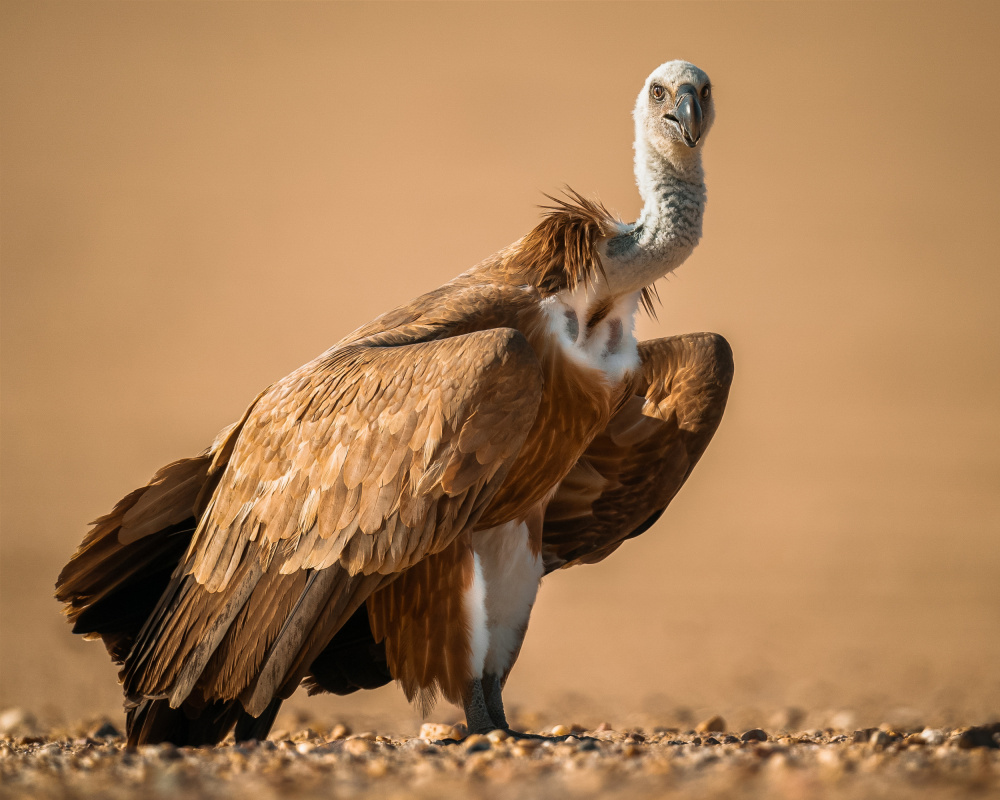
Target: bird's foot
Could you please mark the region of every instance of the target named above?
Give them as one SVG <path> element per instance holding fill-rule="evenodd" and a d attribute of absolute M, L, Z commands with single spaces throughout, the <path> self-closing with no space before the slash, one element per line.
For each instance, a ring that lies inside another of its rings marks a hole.
<path fill-rule="evenodd" d="M 511 738 L 521 740 L 541 740 L 564 741 L 568 736 L 557 736 L 531 733 L 518 731 L 508 728 L 503 731 Z"/>

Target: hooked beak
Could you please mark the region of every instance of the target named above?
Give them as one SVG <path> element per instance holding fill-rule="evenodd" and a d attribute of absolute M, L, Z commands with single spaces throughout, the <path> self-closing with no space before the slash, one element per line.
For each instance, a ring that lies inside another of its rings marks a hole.
<path fill-rule="evenodd" d="M 677 90 L 674 107 L 672 113 L 666 113 L 665 118 L 671 120 L 677 124 L 686 145 L 692 148 L 700 141 L 703 116 L 696 88 L 689 84 L 684 84 Z"/>

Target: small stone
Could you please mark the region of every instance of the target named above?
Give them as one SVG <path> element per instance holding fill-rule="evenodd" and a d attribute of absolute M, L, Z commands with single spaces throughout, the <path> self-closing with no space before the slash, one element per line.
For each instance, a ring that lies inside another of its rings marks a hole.
<path fill-rule="evenodd" d="M 310 742 L 301 742 L 297 744 L 295 748 L 297 752 L 303 755 L 309 754 L 316 749 L 316 745 Z"/>
<path fill-rule="evenodd" d="M 570 734 L 570 729 L 568 726 L 561 724 L 557 724 L 550 729 L 550 733 L 555 736 L 566 736 Z"/>
<path fill-rule="evenodd" d="M 610 724 L 606 722 L 601 722 L 595 729 L 596 732 L 605 732 L 613 730 Z"/>
<path fill-rule="evenodd" d="M 892 742 L 892 737 L 884 731 L 880 730 L 876 730 L 871 736 L 868 743 L 876 750 L 880 751 L 885 749 Z"/>
<path fill-rule="evenodd" d="M 742 742 L 746 743 L 755 742 L 766 742 L 768 739 L 768 734 L 761 729 L 752 729 L 742 734 L 740 738 Z"/>
<path fill-rule="evenodd" d="M 344 739 L 352 734 L 352 730 L 347 726 L 343 724 L 336 724 L 329 734 L 329 739 L 334 740 Z"/>
<path fill-rule="evenodd" d="M 724 719 L 718 715 L 714 715 L 697 725 L 696 732 L 701 733 L 724 733 L 726 729 L 726 724 Z"/>
<path fill-rule="evenodd" d="M 720 741 L 714 737 L 709 736 L 702 742 L 706 746 L 715 746 L 720 745 Z"/>
<path fill-rule="evenodd" d="M 873 728 L 867 728 L 854 731 L 852 739 L 853 743 L 860 744 L 868 743 L 872 736 L 878 729 Z"/>
<path fill-rule="evenodd" d="M 942 731 L 937 729 L 926 728 L 916 736 L 927 745 L 936 746 L 942 744 L 946 739 L 945 735 Z"/>
<path fill-rule="evenodd" d="M 645 736 L 641 733 L 637 732 L 632 732 L 627 734 L 625 741 L 631 743 L 644 743 L 646 740 Z"/>
<path fill-rule="evenodd" d="M 829 721 L 832 728 L 840 730 L 849 730 L 853 729 L 856 723 L 856 718 L 854 712 L 847 710 L 842 710 L 831 715 Z"/>
<path fill-rule="evenodd" d="M 996 749 L 1000 748 L 1000 722 L 991 725 L 971 727 L 961 732 L 958 737 L 957 742 L 958 747 L 962 749 L 989 748 Z"/>
<path fill-rule="evenodd" d="M 496 729 L 487 733 L 487 737 L 491 743 L 496 744 L 505 741 L 510 738 L 509 734 L 504 729 Z"/>
<path fill-rule="evenodd" d="M 468 752 L 477 752 L 491 749 L 491 743 L 489 739 L 486 735 L 478 734 L 471 734 L 464 739 L 463 746 Z"/>
<path fill-rule="evenodd" d="M 353 737 L 346 740 L 344 746 L 344 750 L 353 756 L 361 756 L 371 752 L 374 748 L 373 743 L 366 739 L 356 738 Z"/>
<path fill-rule="evenodd" d="M 33 736 L 39 733 L 37 721 L 34 715 L 22 708 L 11 708 L 0 713 L 0 734 L 8 735 Z"/>
<path fill-rule="evenodd" d="M 115 738 L 122 736 L 121 732 L 111 723 L 106 721 L 89 734 L 92 737 L 96 739 Z"/>
<path fill-rule="evenodd" d="M 435 741 L 450 739 L 460 740 L 466 737 L 461 732 L 456 730 L 457 726 L 440 723 L 424 723 L 421 727 L 419 734 L 420 738 Z"/>
<path fill-rule="evenodd" d="M 726 735 L 722 741 L 725 744 L 732 744 L 739 743 L 740 739 L 732 735 Z"/>

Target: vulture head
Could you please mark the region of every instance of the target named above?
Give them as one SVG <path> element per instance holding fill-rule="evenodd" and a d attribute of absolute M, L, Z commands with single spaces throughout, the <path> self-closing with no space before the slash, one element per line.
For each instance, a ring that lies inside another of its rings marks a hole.
<path fill-rule="evenodd" d="M 714 105 L 710 80 L 705 72 L 688 62 L 676 60 L 662 64 L 650 74 L 638 96 L 634 110 L 636 159 L 637 172 L 667 170 L 683 178 L 700 179 L 700 150 L 705 137 L 714 119 Z M 639 174 L 640 186 L 646 176 Z"/>

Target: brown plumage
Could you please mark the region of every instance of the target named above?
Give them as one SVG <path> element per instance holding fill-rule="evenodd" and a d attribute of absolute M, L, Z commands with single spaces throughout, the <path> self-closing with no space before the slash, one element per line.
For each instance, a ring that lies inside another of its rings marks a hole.
<path fill-rule="evenodd" d="M 733 375 L 732 352 L 726 340 L 716 334 L 692 334 L 640 343 L 641 370 L 634 378 L 631 395 L 566 476 L 547 507 L 544 524 L 543 553 L 546 572 L 583 563 L 596 563 L 607 557 L 627 539 L 645 531 L 659 517 L 690 474 L 707 447 L 723 416 Z"/>
<path fill-rule="evenodd" d="M 235 726 L 238 738 L 265 736 L 280 705 L 299 685 L 344 693 L 398 679 L 408 697 L 429 704 L 438 693 L 465 706 L 471 728 L 507 727 L 499 691 L 517 657 L 542 570 L 601 560 L 666 506 L 701 455 L 721 417 L 733 368 L 723 339 L 706 334 L 635 345 L 631 332 L 636 307 L 651 302 L 651 280 L 685 258 L 696 240 L 702 194 L 692 199 L 649 207 L 643 225 L 625 226 L 597 204 L 573 194 L 553 205 L 528 235 L 447 284 L 370 322 L 268 389 L 201 456 L 170 463 L 98 521 L 58 579 L 57 594 L 79 634 L 101 638 L 122 671 L 130 744 L 166 740 L 192 745 L 218 741 Z M 681 226 L 663 237 L 661 215 L 682 207 Z M 707 81 L 695 67 L 681 65 L 678 80 Z"/>

